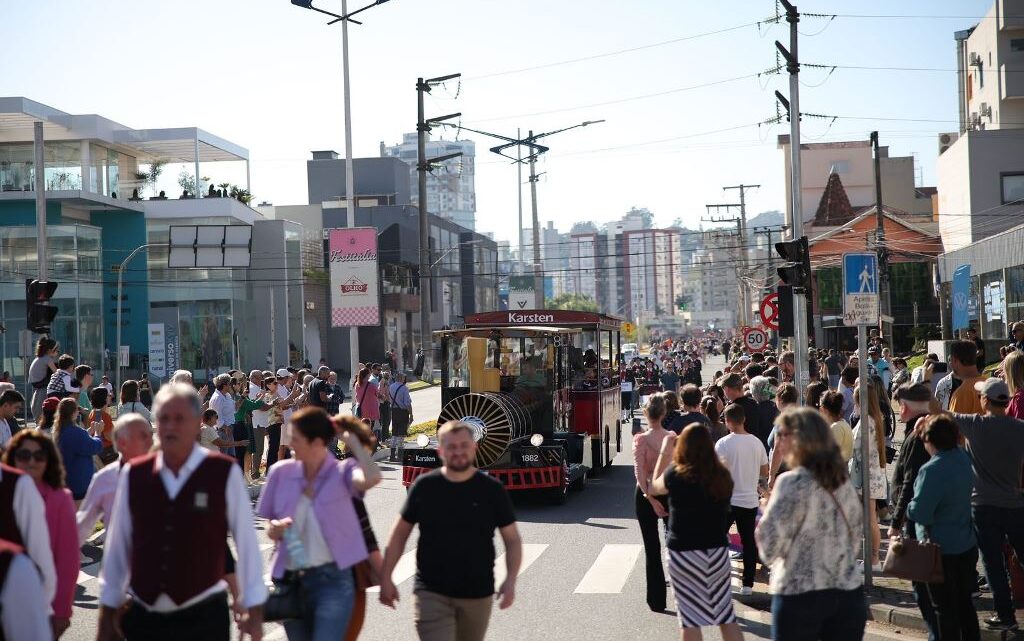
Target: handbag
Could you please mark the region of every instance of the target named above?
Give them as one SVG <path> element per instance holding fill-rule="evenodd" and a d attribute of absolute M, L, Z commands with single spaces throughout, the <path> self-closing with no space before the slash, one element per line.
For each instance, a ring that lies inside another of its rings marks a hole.
<path fill-rule="evenodd" d="M 362 407 L 363 401 L 368 390 L 369 384 L 367 383 L 364 388 L 360 396 L 359 402 L 356 407 L 354 411 L 354 415 L 358 418 L 362 418 Z"/>
<path fill-rule="evenodd" d="M 268 597 L 263 606 L 263 620 L 270 622 L 302 618 L 305 605 L 304 590 L 301 583 L 302 570 L 293 572 L 287 572 L 283 578 L 268 585 Z"/>
<path fill-rule="evenodd" d="M 944 579 L 942 559 L 940 546 L 925 539 L 921 541 L 906 537 L 896 537 L 892 540 L 883 565 L 883 574 L 921 583 L 943 583 Z"/>

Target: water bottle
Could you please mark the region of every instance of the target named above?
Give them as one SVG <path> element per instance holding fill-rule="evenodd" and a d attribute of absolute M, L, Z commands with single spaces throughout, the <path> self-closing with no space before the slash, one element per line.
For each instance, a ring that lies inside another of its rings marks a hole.
<path fill-rule="evenodd" d="M 308 561 L 305 549 L 293 525 L 284 530 L 283 537 L 291 568 L 297 570 L 307 567 Z"/>

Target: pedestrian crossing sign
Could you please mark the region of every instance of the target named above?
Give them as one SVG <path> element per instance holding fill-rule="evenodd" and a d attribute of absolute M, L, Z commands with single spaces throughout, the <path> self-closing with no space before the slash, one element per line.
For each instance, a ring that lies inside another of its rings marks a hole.
<path fill-rule="evenodd" d="M 844 324 L 848 326 L 865 325 L 874 325 L 878 323 L 879 309 L 878 263 L 875 253 L 848 253 L 843 255 L 844 315 Z"/>

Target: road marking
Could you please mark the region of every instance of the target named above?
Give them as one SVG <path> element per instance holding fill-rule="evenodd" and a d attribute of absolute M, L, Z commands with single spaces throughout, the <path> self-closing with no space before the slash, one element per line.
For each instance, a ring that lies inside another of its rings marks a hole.
<path fill-rule="evenodd" d="M 637 544 L 605 544 L 598 556 L 574 591 L 578 594 L 617 594 L 621 592 L 636 561 L 640 554 L 642 545 Z"/>
<path fill-rule="evenodd" d="M 414 549 L 401 556 L 392 573 L 392 581 L 397 586 L 414 575 L 416 571 L 416 550 Z M 380 586 L 374 586 L 367 589 L 367 592 L 379 592 Z"/>
<path fill-rule="evenodd" d="M 541 555 L 549 546 L 548 544 L 522 544 L 522 562 L 517 576 L 521 576 L 532 563 L 538 559 Z M 507 574 L 505 555 L 504 553 L 496 558 L 494 571 L 495 581 L 495 589 L 499 589 Z"/>
<path fill-rule="evenodd" d="M 81 567 L 80 571 L 77 578 L 77 585 L 83 585 L 97 578 L 100 571 L 101 564 L 98 562 L 94 562 Z"/>

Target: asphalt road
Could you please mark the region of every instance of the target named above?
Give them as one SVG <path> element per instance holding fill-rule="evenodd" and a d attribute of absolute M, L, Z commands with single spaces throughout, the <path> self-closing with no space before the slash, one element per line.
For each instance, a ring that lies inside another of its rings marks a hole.
<path fill-rule="evenodd" d="M 517 517 L 524 544 L 524 563 L 517 586 L 517 600 L 510 610 L 493 612 L 488 639 L 527 641 L 543 638 L 622 641 L 626 639 L 679 639 L 679 630 L 670 594 L 669 613 L 657 614 L 648 611 L 644 598 L 642 545 L 633 507 L 634 480 L 629 438 L 623 438 L 624 449 L 602 476 L 592 479 L 585 491 L 573 493 L 564 507 L 546 506 L 526 495 L 516 498 Z M 403 599 L 394 612 L 376 602 L 376 595 L 370 595 L 366 623 L 361 638 L 370 641 L 413 639 L 411 579 L 400 564 L 395 576 Z M 367 496 L 367 505 L 375 531 L 383 543 L 405 496 L 398 466 L 383 464 L 384 481 Z M 73 641 L 94 639 L 98 583 L 96 579 L 99 563 L 86 564 L 79 582 L 72 627 L 63 638 Z M 748 638 L 770 638 L 770 616 L 737 604 L 741 625 Z M 413 396 L 419 420 L 439 411 L 439 389 L 417 391 Z M 890 628 L 872 625 L 865 639 L 897 639 Z M 266 639 L 284 639 L 283 631 L 277 624 L 266 625 Z M 271 554 L 261 521 L 256 523 L 266 559 Z M 88 547 L 86 553 L 98 562 L 103 550 Z M 412 560 L 416 534 L 410 539 L 406 561 Z M 714 360 L 706 366 L 708 378 L 721 363 Z M 708 629 L 708 639 L 719 639 L 718 631 Z M 898 638 L 915 638 L 904 630 Z M 500 539 L 496 543 L 497 553 L 502 554 Z M 503 570 L 503 557 L 497 561 Z"/>

